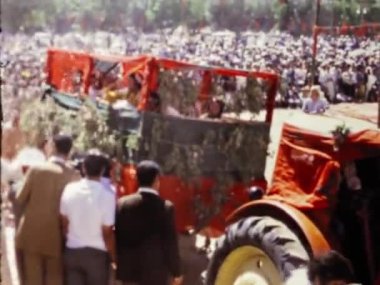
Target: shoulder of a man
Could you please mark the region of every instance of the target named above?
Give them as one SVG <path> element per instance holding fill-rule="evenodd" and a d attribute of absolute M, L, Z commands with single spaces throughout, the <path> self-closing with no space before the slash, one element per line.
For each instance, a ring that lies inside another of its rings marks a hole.
<path fill-rule="evenodd" d="M 101 193 L 102 199 L 103 199 L 108 203 L 110 202 L 115 203 L 116 195 L 112 190 L 108 188 L 103 185 L 100 185 L 102 189 L 101 188 Z"/>
<path fill-rule="evenodd" d="M 141 194 L 137 193 L 129 195 L 127 195 L 120 198 L 119 197 L 117 204 L 119 208 L 127 208 L 133 206 L 140 203 L 142 200 Z"/>
<path fill-rule="evenodd" d="M 79 196 L 75 194 L 77 194 L 77 190 L 81 187 L 82 184 L 82 180 L 79 181 L 71 182 L 67 184 L 64 188 L 60 201 L 60 213 L 64 215 L 67 215 L 70 211 L 71 207 L 73 207 L 73 206 L 72 202 L 76 200 Z"/>
<path fill-rule="evenodd" d="M 65 164 L 64 167 L 65 171 L 70 174 L 79 174 L 79 173 L 75 168 L 68 164 Z"/>
<path fill-rule="evenodd" d="M 79 181 L 81 178 L 79 171 L 76 170 L 76 169 L 69 165 L 65 164 L 63 168 L 64 175 L 65 175 L 72 181 Z"/>
<path fill-rule="evenodd" d="M 32 166 L 31 169 L 32 169 L 36 172 L 56 173 L 61 171 L 62 166 L 61 166 L 50 161 L 46 161 Z M 63 173 L 68 174 L 74 174 L 76 170 L 67 165 L 64 165 L 63 168 Z"/>
<path fill-rule="evenodd" d="M 286 280 L 285 285 L 296 285 L 294 284 L 301 285 L 311 285 L 311 283 L 308 278 L 307 268 L 301 268 L 293 271 L 288 279 Z"/>
<path fill-rule="evenodd" d="M 164 200 L 165 208 L 168 210 L 174 210 L 174 205 L 171 201 L 167 200 Z"/>
<path fill-rule="evenodd" d="M 30 167 L 28 171 L 29 173 L 33 173 L 34 174 L 29 176 L 34 178 L 36 174 L 42 174 L 40 173 L 47 174 L 54 173 L 55 171 L 54 167 L 48 162 L 44 162 L 37 164 Z"/>
<path fill-rule="evenodd" d="M 175 207 L 173 203 L 171 201 L 167 200 L 163 200 L 165 212 L 167 216 L 167 217 L 171 217 L 175 215 Z"/>
<path fill-rule="evenodd" d="M 81 181 L 83 180 L 78 180 L 80 181 L 75 181 L 68 183 L 65 187 L 63 191 L 63 195 L 67 196 L 68 195 L 72 195 L 76 190 L 80 188 L 83 182 Z"/>

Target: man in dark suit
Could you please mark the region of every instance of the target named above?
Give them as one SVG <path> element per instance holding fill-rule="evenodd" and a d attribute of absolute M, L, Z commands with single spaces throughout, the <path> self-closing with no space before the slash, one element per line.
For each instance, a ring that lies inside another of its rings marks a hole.
<path fill-rule="evenodd" d="M 173 204 L 160 198 L 158 193 L 159 185 L 160 168 L 154 161 L 142 161 L 137 167 L 137 177 L 139 185 L 138 193 L 121 198 L 118 202 L 116 212 L 116 220 L 115 224 L 116 232 L 117 262 L 117 267 L 116 278 L 124 283 L 124 285 L 170 285 L 168 284 L 178 285 L 182 283 L 182 278 L 180 268 L 180 260 L 177 235 L 175 226 L 174 211 Z"/>

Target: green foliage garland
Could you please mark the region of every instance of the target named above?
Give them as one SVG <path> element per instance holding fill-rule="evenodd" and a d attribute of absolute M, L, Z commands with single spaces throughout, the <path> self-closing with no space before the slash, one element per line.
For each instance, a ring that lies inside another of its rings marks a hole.
<path fill-rule="evenodd" d="M 202 122 L 181 118 L 166 118 L 159 115 L 155 115 L 146 130 L 147 133 L 142 133 L 140 137 L 144 151 L 143 159 L 152 159 L 156 161 L 162 166 L 164 173 L 177 176 L 191 188 L 199 190 L 201 179 L 205 177 L 212 178 L 214 182 L 211 192 L 213 204 L 206 203 L 199 197 L 195 197 L 193 205 L 197 215 L 197 229 L 200 229 L 208 223 L 212 217 L 219 213 L 223 206 L 230 201 L 229 191 L 231 186 L 236 183 L 242 183 L 246 184 L 255 177 L 262 177 L 265 168 L 266 152 L 269 139 L 269 130 L 267 125 L 252 123 L 238 123 L 234 124 L 226 123 L 217 128 L 212 128 L 212 125 L 202 127 Z M 172 133 L 179 127 L 191 134 L 188 138 Z"/>
<path fill-rule="evenodd" d="M 334 151 L 339 151 L 341 145 L 344 144 L 347 138 L 347 137 L 350 133 L 350 128 L 349 128 L 344 124 L 336 126 L 336 129 L 331 132 L 333 136 L 334 140 Z"/>
<path fill-rule="evenodd" d="M 161 101 L 163 106 L 167 106 L 169 105 L 173 107 L 185 116 L 189 116 L 193 115 L 195 103 L 198 97 L 199 91 L 199 82 L 195 79 L 197 71 L 184 71 L 180 72 L 168 70 L 161 70 L 159 80 L 159 88 L 158 92 L 160 95 Z"/>
<path fill-rule="evenodd" d="M 33 146 L 39 146 L 45 140 L 53 135 L 60 133 L 71 134 L 74 139 L 74 151 L 80 152 L 84 152 L 92 148 L 97 148 L 110 155 L 115 155 L 117 144 L 117 138 L 115 133 L 108 128 L 106 116 L 99 111 L 93 103 L 86 101 L 80 111 L 76 112 L 66 110 L 58 106 L 54 103 L 50 101 L 44 102 L 37 100 L 23 104 L 21 115 L 21 127 L 26 132 L 28 139 L 28 143 Z"/>

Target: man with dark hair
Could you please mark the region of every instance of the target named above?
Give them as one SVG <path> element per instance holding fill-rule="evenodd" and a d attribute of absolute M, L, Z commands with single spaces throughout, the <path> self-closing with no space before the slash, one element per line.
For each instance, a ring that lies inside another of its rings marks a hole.
<path fill-rule="evenodd" d="M 72 138 L 69 136 L 59 135 L 55 137 L 53 139 L 55 147 L 58 153 L 60 153 L 66 155 L 66 157 L 68 156 L 71 150 L 73 142 L 72 143 Z"/>
<path fill-rule="evenodd" d="M 355 285 L 351 283 L 353 279 L 353 272 L 350 261 L 337 252 L 335 251 L 331 251 L 323 255 L 316 257 L 310 261 L 308 266 L 294 270 L 289 278 L 285 282 L 286 285 L 350 285 L 348 284 Z"/>
<path fill-rule="evenodd" d="M 17 228 L 16 237 L 16 248 L 21 257 L 19 265 L 21 284 L 26 285 L 30 284 L 35 285 L 39 284 L 60 285 L 63 283 L 62 278 L 62 265 L 61 261 L 62 249 L 62 236 L 60 231 L 59 208 L 59 203 L 63 189 L 70 182 L 79 178 L 77 172 L 66 164 L 72 145 L 72 140 L 70 136 L 58 135 L 53 138 L 53 152 L 48 162 L 30 168 L 23 186 L 16 198 L 16 202 L 20 210 L 20 220 Z"/>
<path fill-rule="evenodd" d="M 96 285 L 108 285 L 109 277 L 110 262 L 115 263 L 115 252 L 113 228 L 114 224 L 116 203 L 114 194 L 111 190 L 107 189 L 101 184 L 100 180 L 104 170 L 104 157 L 96 154 L 88 154 L 84 160 L 83 165 L 83 171 L 86 177 L 78 182 L 74 182 L 66 186 L 62 195 L 60 206 L 60 212 L 64 235 L 66 239 L 66 247 L 64 255 L 64 260 L 66 281 L 67 285 L 83 285 L 87 284 Z"/>
<path fill-rule="evenodd" d="M 116 192 L 116 189 L 112 182 L 112 173 L 111 175 L 112 169 L 112 160 L 108 157 L 104 155 L 102 155 L 103 165 L 104 163 L 104 169 L 103 174 L 101 178 L 101 182 L 104 187 L 113 192 Z"/>
<path fill-rule="evenodd" d="M 159 186 L 160 167 L 154 161 L 141 161 L 137 167 L 137 178 L 139 185 L 138 193 L 124 197 L 119 200 L 117 205 L 115 226 L 116 232 L 117 258 L 117 267 L 116 278 L 124 283 L 124 285 L 156 285 L 181 284 L 182 280 L 180 268 L 180 259 L 177 236 L 174 217 L 174 208 L 172 203 L 161 199 L 158 192 Z"/>
<path fill-rule="evenodd" d="M 151 113 L 152 112 L 160 113 L 161 106 L 161 102 L 160 95 L 156 92 L 152 92 L 149 97 L 148 104 L 148 109 Z"/>
<path fill-rule="evenodd" d="M 352 267 L 350 261 L 336 251 L 331 251 L 326 254 L 316 258 L 311 261 L 308 267 L 308 276 L 310 281 L 315 285 L 344 285 L 348 284 L 352 281 L 353 277 L 353 272 Z"/>
<path fill-rule="evenodd" d="M 112 183 L 111 175 L 112 167 L 112 162 L 108 155 L 107 156 L 104 152 L 103 154 L 99 149 L 93 149 L 89 150 L 88 154 L 93 154 L 99 156 L 103 163 L 103 169 L 102 176 L 100 180 L 100 183 L 106 188 L 112 192 L 116 192 L 116 190 L 113 184 Z"/>

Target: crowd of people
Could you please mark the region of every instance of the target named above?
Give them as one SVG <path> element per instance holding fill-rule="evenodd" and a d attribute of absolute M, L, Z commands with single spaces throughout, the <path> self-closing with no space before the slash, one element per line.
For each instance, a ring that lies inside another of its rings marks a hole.
<path fill-rule="evenodd" d="M 22 183 L 15 190 L 13 185 L 16 222 L 16 240 L 17 268 L 21 285 L 47 284 L 52 285 L 83 285 L 90 284 L 109 285 L 112 271 L 118 285 L 179 285 L 183 283 L 180 248 L 175 224 L 174 207 L 171 202 L 160 197 L 160 166 L 153 161 L 141 161 L 136 168 L 136 175 L 139 188 L 136 193 L 116 199 L 115 190 L 106 178 L 110 166 L 107 157 L 97 150 L 89 150 L 84 157 L 80 168 L 76 169 L 70 165 L 70 153 L 73 141 L 69 135 L 57 135 L 50 139 L 45 153 L 48 159 L 39 161 L 37 165 L 29 165 Z M 295 269 L 285 284 L 314 285 L 353 284 L 354 274 L 350 261 L 337 252 L 332 251 L 312 259 L 308 266 Z"/>
<path fill-rule="evenodd" d="M 138 193 L 116 201 L 112 185 L 103 176 L 108 164 L 107 159 L 96 151 L 88 153 L 84 159 L 81 175 L 67 164 L 73 140 L 68 136 L 57 136 L 45 145 L 48 153 L 37 158 L 44 163 L 21 171 L 27 174 L 21 188 L 16 191 L 15 208 L 17 229 L 16 244 L 19 271 L 22 284 L 95 284 L 104 285 L 108 283 L 111 266 L 116 270 L 116 278 L 124 284 L 134 285 L 163 284 L 181 284 L 183 280 L 181 270 L 177 234 L 175 230 L 173 204 L 158 197 L 160 167 L 153 161 L 142 161 L 137 167 Z M 163 30 L 154 34 L 142 34 L 132 30 L 123 35 L 100 32 L 91 34 L 70 33 L 63 35 L 40 33 L 33 36 L 23 35 L 2 35 L 1 58 L 1 74 L 2 102 L 5 118 L 13 124 L 4 127 L 5 138 L 2 143 L 2 158 L 14 160 L 24 143 L 19 127 L 19 116 L 9 111 L 17 110 L 24 99 L 41 97 L 46 75 L 44 71 L 47 48 L 52 46 L 100 53 L 130 55 L 150 54 L 199 64 L 251 70 L 277 72 L 282 78 L 276 100 L 279 107 L 301 107 L 306 113 L 323 113 L 328 107 L 328 103 L 351 101 L 376 101 L 379 95 L 380 71 L 380 47 L 375 39 L 346 36 L 321 36 L 318 45 L 317 67 L 314 79 L 311 74 L 311 52 L 312 38 L 303 36 L 297 38 L 285 33 L 271 33 L 249 32 L 238 34 L 229 31 L 215 32 L 208 28 L 193 34 L 182 27 L 173 31 Z M 315 262 L 306 270 L 310 284 L 345 284 L 351 281 L 352 273 L 348 261 L 338 255 L 333 255 Z M 223 102 L 214 101 L 207 116 L 218 117 L 223 110 Z M 325 275 L 331 258 L 333 264 L 339 263 L 337 275 Z M 7 187 L 13 178 L 2 178 L 2 188 Z M 90 96 L 96 96 L 96 90 L 90 90 Z M 137 90 L 137 78 L 132 78 Z M 327 283 L 335 281 L 342 283 Z"/>
<path fill-rule="evenodd" d="M 137 167 L 138 193 L 117 200 L 114 186 L 109 179 L 110 162 L 107 157 L 97 150 L 89 150 L 78 167 L 73 167 L 70 163 L 70 154 L 73 142 L 69 135 L 56 135 L 48 141 L 41 159 L 36 163 L 30 163 L 33 158 L 23 164 L 23 177 L 16 176 L 23 183 L 15 183 L 13 175 L 2 173 L 2 192 L 9 191 L 14 195 L 9 195 L 5 201 L 11 199 L 16 229 L 15 248 L 17 256 L 17 268 L 21 285 L 54 284 L 78 285 L 92 284 L 107 285 L 111 279 L 111 269 L 115 271 L 114 275 L 121 285 L 181 284 L 182 280 L 177 232 L 174 222 L 174 211 L 173 204 L 160 198 L 158 190 L 159 186 L 160 167 L 153 161 L 141 161 Z M 2 168 L 7 165 L 2 158 Z M 11 137 L 11 133 L 5 133 L 6 137 Z M 18 142 L 20 138 L 12 137 Z M 16 161 L 18 155 L 14 153 Z"/>
<path fill-rule="evenodd" d="M 238 34 L 230 31 L 212 31 L 210 27 L 194 32 L 190 32 L 182 26 L 174 30 L 164 30 L 149 34 L 143 34 L 131 29 L 125 34 L 116 34 L 101 32 L 84 34 L 74 33 L 59 35 L 48 33 L 38 33 L 33 36 L 23 35 L 2 35 L 1 60 L 2 73 L 1 77 L 4 105 L 11 104 L 17 99 L 36 95 L 45 79 L 44 71 L 47 48 L 52 46 L 74 50 L 81 50 L 106 54 L 133 55 L 149 54 L 159 57 L 165 57 L 205 65 L 210 65 L 241 69 L 276 72 L 281 75 L 282 80 L 276 100 L 278 106 L 289 107 L 300 107 L 304 97 L 310 93 L 308 86 L 312 80 L 311 64 L 312 56 L 311 52 L 312 38 L 304 36 L 297 38 L 285 33 L 276 32 L 272 33 L 248 32 Z M 318 40 L 317 67 L 313 82 L 319 84 L 327 100 L 332 103 L 350 101 L 376 101 L 379 91 L 380 69 L 380 49 L 376 39 L 355 37 L 346 35 L 338 36 L 321 35 Z"/>

